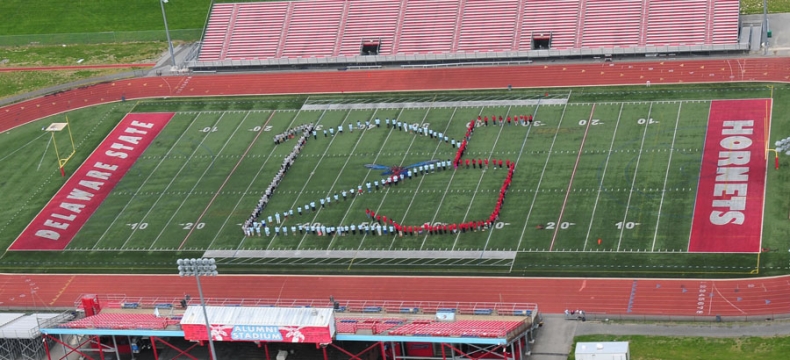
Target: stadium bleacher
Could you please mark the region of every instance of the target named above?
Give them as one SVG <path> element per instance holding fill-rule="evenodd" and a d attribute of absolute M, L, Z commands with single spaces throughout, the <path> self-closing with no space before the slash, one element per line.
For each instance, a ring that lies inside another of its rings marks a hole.
<path fill-rule="evenodd" d="M 704 51 L 743 50 L 739 40 L 739 0 L 413 0 L 301 0 L 288 2 L 239 3 L 220 3 L 213 6 L 204 34 L 197 62 L 225 64 L 239 60 L 251 60 L 273 64 L 350 62 L 387 61 L 418 59 L 487 58 L 551 56 L 542 50 L 551 50 L 556 56 L 613 52 L 607 49 L 638 49 L 643 53 L 656 52 L 659 47 L 687 47 L 671 51 Z"/>
<path fill-rule="evenodd" d="M 584 21 L 582 27 L 581 48 L 605 47 L 628 47 L 639 43 L 640 37 L 642 10 L 643 0 L 612 0 L 604 2 L 588 2 L 585 11 Z"/>
<path fill-rule="evenodd" d="M 349 7 L 343 31 L 338 38 L 340 51 L 335 53 L 336 56 L 355 56 L 360 54 L 360 45 L 363 40 L 380 40 L 380 53 L 392 53 L 394 34 L 397 27 L 400 14 L 401 1 L 384 0 L 362 0 L 358 1 L 348 2 Z"/>
<path fill-rule="evenodd" d="M 708 7 L 708 1 L 704 0 L 653 0 L 649 2 L 648 15 L 648 26 L 646 38 L 646 45 L 651 46 L 686 45 L 703 44 L 705 40 L 706 26 L 708 22 L 706 14 Z M 680 7 L 684 11 L 677 11 Z"/>
<path fill-rule="evenodd" d="M 229 58 L 240 59 L 257 59 L 268 58 L 276 56 L 285 20 L 285 14 L 288 7 L 288 3 L 278 2 L 267 2 L 265 3 L 244 3 L 237 6 L 238 11 L 232 29 L 232 36 L 228 45 L 228 49 L 225 56 Z"/>

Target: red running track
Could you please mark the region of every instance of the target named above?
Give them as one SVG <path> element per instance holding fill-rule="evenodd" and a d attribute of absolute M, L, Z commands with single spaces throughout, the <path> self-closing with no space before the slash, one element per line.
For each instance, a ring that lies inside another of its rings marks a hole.
<path fill-rule="evenodd" d="M 499 67 L 405 70 L 348 71 L 207 75 L 143 78 L 104 83 L 26 101 L 0 108 L 0 132 L 52 115 L 78 108 L 127 99 L 163 97 L 219 96 L 263 94 L 288 94 L 475 89 L 503 89 L 510 85 L 516 88 L 645 84 L 664 84 L 726 82 L 785 82 L 790 80 L 790 59 L 776 58 L 732 59 L 537 65 Z M 203 281 L 208 297 L 259 298 L 327 298 L 332 295 L 339 299 L 358 300 L 417 300 L 537 302 L 544 312 L 559 313 L 566 309 L 582 309 L 590 313 L 635 314 L 752 316 L 790 313 L 790 277 L 737 280 L 604 279 L 412 277 L 257 276 L 223 276 Z M 0 275 L 0 307 L 16 306 L 33 307 L 48 306 L 69 307 L 81 293 L 116 294 L 172 297 L 195 293 L 194 280 L 175 276 L 73 275 Z"/>
<path fill-rule="evenodd" d="M 466 302 L 536 302 L 544 313 L 560 313 L 567 309 L 582 309 L 590 313 L 646 315 L 759 316 L 790 313 L 790 278 L 784 277 L 738 280 L 637 279 L 529 278 L 436 277 L 305 276 L 230 275 L 203 279 L 204 292 L 208 298 L 235 298 L 328 299 L 330 295 L 343 300 L 461 301 Z M 71 307 L 82 293 L 113 294 L 125 294 L 132 297 L 159 297 L 174 298 L 197 293 L 195 279 L 174 275 L 0 275 L 0 307 Z M 31 289 L 36 291 L 31 297 Z"/>

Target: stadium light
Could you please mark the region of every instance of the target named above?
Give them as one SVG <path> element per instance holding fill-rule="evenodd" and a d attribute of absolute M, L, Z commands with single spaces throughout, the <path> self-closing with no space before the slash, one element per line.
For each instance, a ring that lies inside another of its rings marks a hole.
<path fill-rule="evenodd" d="M 171 62 L 172 67 L 175 68 L 176 66 L 173 47 L 171 40 L 167 23 L 166 12 L 165 14 L 164 4 L 168 2 L 168 0 L 160 0 L 160 4 L 162 12 L 165 28 L 167 40 L 168 43 Z"/>
<path fill-rule="evenodd" d="M 211 359 L 217 360 L 216 354 L 211 334 L 211 327 L 207 313 L 200 280 L 200 276 L 217 276 L 218 274 L 215 258 L 202 258 L 196 259 L 178 259 L 177 263 L 180 276 L 195 276 L 197 283 L 200 299 L 200 301 L 204 316 L 210 351 Z"/>

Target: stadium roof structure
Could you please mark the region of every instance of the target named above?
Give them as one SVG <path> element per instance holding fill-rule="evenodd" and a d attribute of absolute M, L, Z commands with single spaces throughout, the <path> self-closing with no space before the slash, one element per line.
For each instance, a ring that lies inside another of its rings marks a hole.
<path fill-rule="evenodd" d="M 252 341 L 260 344 L 268 350 L 268 343 L 319 343 L 326 359 L 325 347 L 332 347 L 349 354 L 342 346 L 346 342 L 376 343 L 362 352 L 381 346 L 383 352 L 386 344 L 403 343 L 434 343 L 454 353 L 463 354 L 458 344 L 468 344 L 478 352 L 505 351 L 529 351 L 536 330 L 540 325 L 538 306 L 530 303 L 493 303 L 373 301 L 344 301 L 269 299 L 207 299 L 205 310 L 210 321 L 208 331 L 202 307 L 189 298 L 129 298 L 122 295 L 100 296 L 91 295 L 80 297 L 94 299 L 103 305 L 98 314 L 40 330 L 44 336 L 65 346 L 74 352 L 82 353 L 91 341 L 102 351 L 112 351 L 112 345 L 99 345 L 101 336 L 125 336 L 148 337 L 153 342 L 167 345 L 185 355 L 196 346 L 202 346 L 210 334 L 212 341 Z M 194 343 L 189 349 L 183 350 L 174 347 L 161 338 L 181 338 Z M 86 335 L 85 342 L 76 347 L 63 343 L 61 335 Z M 86 303 L 78 301 L 74 304 L 79 308 Z"/>
<path fill-rule="evenodd" d="M 291 65 L 365 64 L 431 62 L 459 62 L 526 59 L 553 57 L 748 50 L 748 39 L 739 42 L 739 0 L 487 0 L 483 1 L 431 0 L 302 0 L 213 4 L 196 59 L 188 65 L 195 70 L 228 67 L 246 68 Z"/>

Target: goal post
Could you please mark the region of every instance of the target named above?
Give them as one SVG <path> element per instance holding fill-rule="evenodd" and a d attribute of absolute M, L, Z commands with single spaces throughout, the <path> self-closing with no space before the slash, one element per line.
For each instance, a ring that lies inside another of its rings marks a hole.
<path fill-rule="evenodd" d="M 76 152 L 73 137 L 68 118 L 66 116 L 66 122 L 51 123 L 45 130 L 51 134 L 51 139 L 58 161 L 58 167 L 63 177 L 65 177 L 65 172 L 64 167 L 69 160 L 73 157 Z M 70 143 L 70 148 L 63 144 L 63 139 L 61 139 L 60 149 L 59 147 L 57 138 L 64 138 L 64 135 L 58 136 L 55 135 L 65 132 L 64 131 L 68 133 L 68 143 Z"/>

